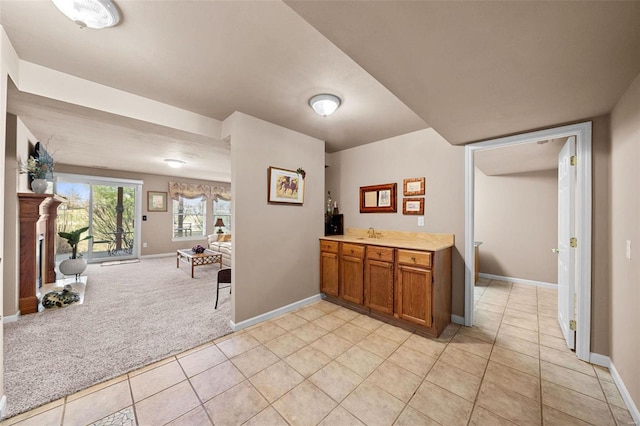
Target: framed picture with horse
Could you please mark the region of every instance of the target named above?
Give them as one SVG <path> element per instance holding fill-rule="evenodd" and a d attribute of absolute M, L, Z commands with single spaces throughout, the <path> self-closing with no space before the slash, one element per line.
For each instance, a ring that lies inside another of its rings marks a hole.
<path fill-rule="evenodd" d="M 304 201 L 304 177 L 296 171 L 284 169 L 272 166 L 268 168 L 268 203 L 298 204 L 302 205 Z"/>

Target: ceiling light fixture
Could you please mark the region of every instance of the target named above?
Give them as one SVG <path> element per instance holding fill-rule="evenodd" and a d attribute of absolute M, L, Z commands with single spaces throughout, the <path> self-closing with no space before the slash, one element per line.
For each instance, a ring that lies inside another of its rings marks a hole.
<path fill-rule="evenodd" d="M 115 26 L 119 21 L 120 18 L 118 10 L 112 0 L 52 0 L 55 6 L 66 16 L 77 24 L 81 28 L 89 28 L 98 29 Z"/>
<path fill-rule="evenodd" d="M 329 94 L 319 94 L 314 96 L 309 100 L 309 104 L 316 113 L 324 117 L 326 117 L 334 113 L 341 103 L 341 99 L 335 95 Z"/>
<path fill-rule="evenodd" d="M 186 164 L 185 162 L 181 160 L 171 159 L 166 159 L 164 160 L 170 168 L 179 168 Z"/>

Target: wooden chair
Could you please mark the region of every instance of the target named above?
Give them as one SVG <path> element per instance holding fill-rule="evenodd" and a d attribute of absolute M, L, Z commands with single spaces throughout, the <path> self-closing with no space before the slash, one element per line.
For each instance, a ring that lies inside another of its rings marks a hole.
<path fill-rule="evenodd" d="M 231 293 L 231 286 L 232 270 L 229 268 L 225 268 L 218 271 L 217 280 L 217 285 L 215 309 L 217 309 L 219 294 L 219 290 L 222 288 L 230 288 L 230 295 Z M 221 288 L 221 284 L 229 284 L 222 286 Z"/>

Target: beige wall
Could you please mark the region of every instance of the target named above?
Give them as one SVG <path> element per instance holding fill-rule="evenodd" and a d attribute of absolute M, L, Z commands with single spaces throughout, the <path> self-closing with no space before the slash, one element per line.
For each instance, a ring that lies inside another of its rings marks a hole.
<path fill-rule="evenodd" d="M 167 212 L 148 212 L 146 203 L 147 197 L 147 191 L 157 191 L 168 192 L 168 181 L 230 187 L 229 183 L 181 178 L 159 175 L 145 174 L 130 172 L 88 168 L 65 165 L 57 165 L 55 172 L 139 180 L 143 180 L 142 209 L 142 214 L 147 216 L 147 221 L 142 221 L 141 240 L 147 243 L 147 248 L 141 248 L 141 256 L 168 253 L 174 253 L 178 249 L 191 247 L 197 244 L 206 244 L 206 237 L 196 238 L 172 242 L 173 219 L 171 209 L 171 200 L 168 200 L 168 207 Z M 206 234 L 214 233 L 212 205 L 208 202 L 206 214 Z"/>
<path fill-rule="evenodd" d="M 611 115 L 611 248 L 610 253 L 611 275 L 611 320 L 610 325 L 611 359 L 636 404 L 640 405 L 640 308 L 640 194 L 638 187 L 640 179 L 640 74 L 617 104 Z M 626 241 L 631 241 L 631 260 L 626 257 Z"/>
<path fill-rule="evenodd" d="M 231 136 L 233 216 L 235 226 L 233 251 L 234 287 L 234 303 L 233 322 L 238 323 L 319 293 L 319 238 L 323 232 L 324 142 L 291 130 L 236 112 L 222 125 Z M 267 204 L 267 170 L 270 165 L 292 170 L 302 167 L 306 171 L 304 205 Z"/>
<path fill-rule="evenodd" d="M 480 254 L 479 271 L 483 273 L 557 284 L 557 256 L 550 250 L 557 246 L 557 220 L 558 216 L 557 203 L 557 170 L 550 170 L 495 176 L 487 176 L 476 167 L 475 176 L 475 240 L 484 242 L 479 249 Z"/>
<path fill-rule="evenodd" d="M 609 327 L 610 319 L 609 315 L 610 267 L 610 186 L 610 136 L 609 115 L 597 117 L 592 120 L 592 166 L 593 171 L 592 192 L 593 196 L 592 209 L 592 259 L 591 342 L 591 352 L 603 355 L 609 355 L 610 351 L 609 336 Z"/>
<path fill-rule="evenodd" d="M 453 257 L 452 313 L 461 317 L 464 313 L 464 147 L 453 147 L 432 128 L 380 141 L 327 155 L 326 190 L 330 190 L 333 198 L 338 201 L 340 212 L 344 214 L 345 227 L 356 228 L 367 228 L 372 226 L 376 229 L 455 234 L 456 242 Z M 398 213 L 359 213 L 359 187 L 387 183 L 398 183 Z M 426 177 L 425 214 L 425 226 L 419 228 L 417 216 L 402 215 L 402 192 L 403 178 Z"/>
<path fill-rule="evenodd" d="M 5 215 L 4 224 L 4 246 L 5 250 L 3 280 L 3 292 L 4 296 L 3 305 L 3 316 L 12 316 L 18 314 L 19 282 L 19 221 L 18 217 L 19 211 L 18 200 L 16 194 L 20 192 L 32 192 L 28 187 L 28 175 L 18 173 L 18 158 L 24 161 L 37 141 L 35 137 L 18 117 L 7 113 L 7 126 L 5 148 L 5 188 L 4 211 Z"/>

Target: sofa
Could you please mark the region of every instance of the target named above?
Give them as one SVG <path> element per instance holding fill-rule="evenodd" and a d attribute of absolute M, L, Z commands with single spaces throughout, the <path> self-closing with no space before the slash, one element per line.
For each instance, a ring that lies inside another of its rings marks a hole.
<path fill-rule="evenodd" d="M 231 234 L 211 234 L 207 236 L 208 242 L 208 248 L 211 250 L 222 253 L 222 259 L 223 267 L 231 268 L 232 245 L 231 238 Z"/>

